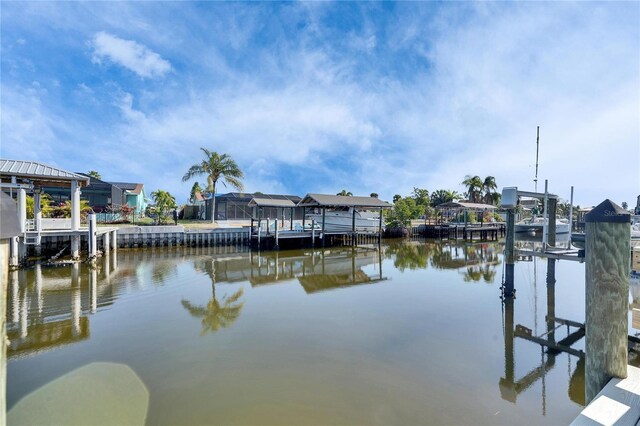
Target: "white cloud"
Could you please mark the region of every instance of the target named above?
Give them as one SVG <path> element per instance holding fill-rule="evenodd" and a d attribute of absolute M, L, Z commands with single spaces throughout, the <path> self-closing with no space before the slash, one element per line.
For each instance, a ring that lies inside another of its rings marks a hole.
<path fill-rule="evenodd" d="M 145 46 L 131 40 L 125 40 L 104 32 L 99 32 L 94 35 L 91 44 L 94 49 L 93 56 L 93 61 L 100 64 L 103 59 L 107 59 L 132 71 L 142 77 L 149 78 L 161 77 L 172 70 L 170 62 L 164 59 L 158 54 L 152 51 Z"/>

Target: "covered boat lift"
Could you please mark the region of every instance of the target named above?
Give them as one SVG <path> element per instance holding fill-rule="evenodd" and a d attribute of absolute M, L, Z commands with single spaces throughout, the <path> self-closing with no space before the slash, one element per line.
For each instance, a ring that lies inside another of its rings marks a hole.
<path fill-rule="evenodd" d="M 88 235 L 89 229 L 80 227 L 81 218 L 80 205 L 80 198 L 81 188 L 89 184 L 90 179 L 86 176 L 66 171 L 55 167 L 32 161 L 10 160 L 0 159 L 0 188 L 12 197 L 15 190 L 17 200 L 18 220 L 20 236 L 12 238 L 10 246 L 10 266 L 16 267 L 26 258 L 28 245 L 35 245 L 36 254 L 39 254 L 43 237 L 71 237 L 71 254 L 74 259 L 79 259 L 80 241 L 82 235 Z M 43 219 L 40 206 L 42 190 L 44 186 L 70 187 L 71 219 Z M 100 233 L 104 239 L 105 246 L 109 245 L 109 238 L 111 235 L 111 248 L 116 248 L 116 236 L 117 228 L 101 228 Z M 27 220 L 26 213 L 26 199 L 27 193 L 32 193 L 34 200 L 34 220 Z"/>
<path fill-rule="evenodd" d="M 351 245 L 357 245 L 358 239 L 375 239 L 379 242 L 382 234 L 383 216 L 383 209 L 391 209 L 392 205 L 377 198 L 357 196 L 344 196 L 308 193 L 296 206 L 290 204 L 285 200 L 277 200 L 254 198 L 249 204 L 253 206 L 262 207 L 303 208 L 302 226 L 296 230 L 292 223 L 289 230 L 281 231 L 276 224 L 274 232 L 270 234 L 270 227 L 267 222 L 267 231 L 263 233 L 260 227 L 260 218 L 259 218 L 257 233 L 252 223 L 252 246 L 260 248 L 269 248 L 278 249 L 280 240 L 298 240 L 293 245 L 298 247 L 303 246 L 315 246 L 316 234 L 321 241 L 322 246 L 340 242 L 344 243 L 349 238 Z M 346 207 L 352 208 L 352 225 L 349 230 L 333 231 L 328 232 L 325 219 L 327 209 Z M 379 216 L 377 232 L 373 233 L 359 232 L 356 227 L 356 210 L 379 210 Z M 309 209 L 319 209 L 322 213 L 322 219 L 317 223 L 307 224 L 305 219 Z M 326 241 L 328 236 L 331 241 Z"/>

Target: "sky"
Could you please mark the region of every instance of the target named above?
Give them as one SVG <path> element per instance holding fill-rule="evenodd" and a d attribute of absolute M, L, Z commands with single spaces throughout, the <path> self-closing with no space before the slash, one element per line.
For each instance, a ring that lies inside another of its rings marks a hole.
<path fill-rule="evenodd" d="M 180 203 L 186 202 L 195 179 L 181 182 L 186 171 L 204 158 L 200 147 L 230 155 L 245 173 L 245 191 L 288 194 L 352 192 L 355 196 L 376 193 L 388 201 L 396 194 L 410 195 L 414 187 L 462 191 L 465 175 L 494 176 L 499 189 L 509 185 L 533 192 L 536 160 L 536 127 L 540 126 L 538 191 L 548 179 L 549 191 L 568 201 L 571 186 L 575 187 L 574 204 L 590 207 L 606 199 L 634 206 L 640 187 L 640 2 L 60 2 L 1 2 L 0 7 L 0 158 L 36 161 L 74 172 L 98 171 L 105 181 L 143 182 L 148 193 L 160 189 L 171 192 Z M 233 190 L 218 184 L 221 194 Z"/>

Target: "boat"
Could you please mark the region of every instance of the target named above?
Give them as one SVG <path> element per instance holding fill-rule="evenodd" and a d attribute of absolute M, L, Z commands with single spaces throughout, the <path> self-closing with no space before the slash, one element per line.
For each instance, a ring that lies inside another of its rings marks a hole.
<path fill-rule="evenodd" d="M 541 234 L 543 232 L 543 228 L 546 220 L 542 217 L 538 216 L 534 216 L 534 217 L 521 221 L 515 224 L 515 233 Z M 556 234 L 567 234 L 570 232 L 570 228 L 569 221 L 563 218 L 556 218 Z"/>
<path fill-rule="evenodd" d="M 353 227 L 354 211 L 353 207 L 336 207 L 325 210 L 324 221 L 325 232 L 329 233 L 334 232 L 351 232 Z M 357 232 L 377 232 L 380 225 L 380 212 L 376 211 L 360 210 L 355 210 L 355 227 Z M 306 214 L 306 221 L 313 221 L 322 227 L 323 219 L 322 211 L 311 213 Z"/>

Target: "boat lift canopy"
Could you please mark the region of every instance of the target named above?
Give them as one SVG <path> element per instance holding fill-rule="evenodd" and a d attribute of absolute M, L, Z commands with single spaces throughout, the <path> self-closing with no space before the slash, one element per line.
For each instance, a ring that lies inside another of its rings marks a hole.
<path fill-rule="evenodd" d="M 297 207 L 349 207 L 366 209 L 367 208 L 376 208 L 387 209 L 392 208 L 392 205 L 375 197 L 351 196 L 344 196 L 320 194 L 308 193 L 297 205 Z"/>

